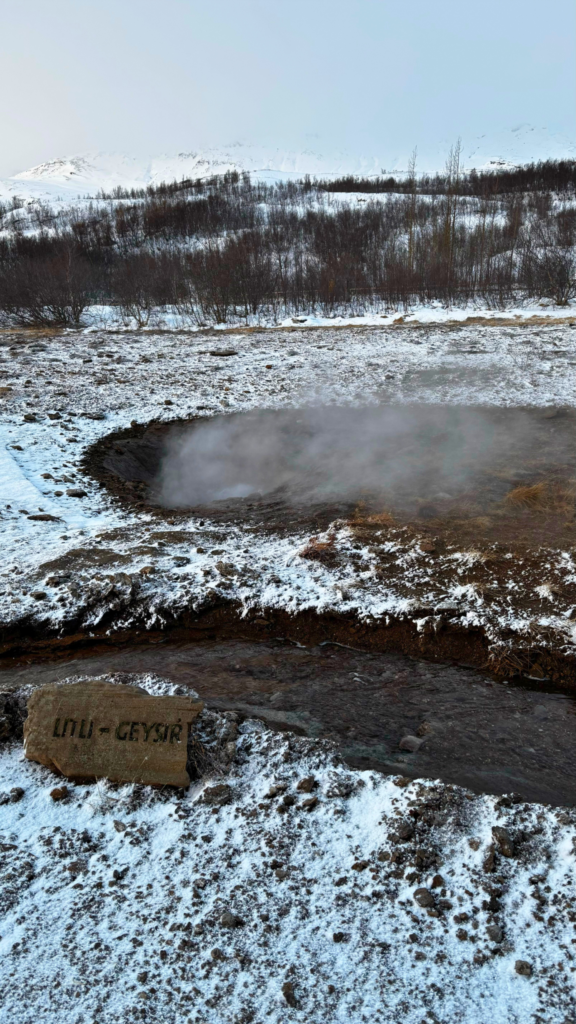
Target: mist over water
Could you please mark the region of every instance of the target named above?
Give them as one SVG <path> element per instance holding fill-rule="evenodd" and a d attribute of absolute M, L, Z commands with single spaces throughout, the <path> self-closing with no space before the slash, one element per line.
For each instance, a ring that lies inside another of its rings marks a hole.
<path fill-rule="evenodd" d="M 567 455 L 545 410 L 499 409 L 446 406 L 407 406 L 355 407 L 330 406 L 236 414 L 199 422 L 169 440 L 158 480 L 161 504 L 172 507 L 203 505 L 225 499 L 280 493 L 310 502 L 363 498 L 367 494 L 399 499 L 409 494 L 421 500 L 447 500 L 480 485 L 484 473 L 506 468 L 520 479 L 533 467 L 548 465 L 558 457 L 565 461 Z"/>

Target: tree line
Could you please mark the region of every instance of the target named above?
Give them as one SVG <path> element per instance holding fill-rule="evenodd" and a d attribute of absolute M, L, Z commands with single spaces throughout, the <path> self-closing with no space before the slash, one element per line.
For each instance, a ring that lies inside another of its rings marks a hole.
<path fill-rule="evenodd" d="M 192 323 L 205 324 L 295 313 L 365 312 L 377 308 L 404 308 L 438 299 L 448 305 L 476 300 L 495 307 L 525 299 L 549 298 L 566 305 L 575 294 L 576 205 L 574 201 L 576 162 L 552 161 L 509 170 L 460 173 L 458 150 L 452 152 L 444 173 L 430 177 L 415 174 L 414 163 L 404 180 L 348 178 L 333 182 L 297 181 L 267 184 L 235 172 L 208 179 L 178 182 L 127 192 L 120 189 L 64 210 L 14 201 L 0 210 L 0 315 L 6 322 L 38 326 L 80 326 L 89 306 L 110 305 L 143 326 L 158 307 L 171 307 Z"/>

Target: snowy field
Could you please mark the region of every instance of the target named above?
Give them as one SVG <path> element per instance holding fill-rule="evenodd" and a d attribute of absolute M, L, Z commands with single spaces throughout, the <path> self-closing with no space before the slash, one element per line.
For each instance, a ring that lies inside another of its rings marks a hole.
<path fill-rule="evenodd" d="M 1 759 L 0 834 L 2 893 L 0 908 L 0 1019 L 11 1024 L 111 1024 L 116 1021 L 187 1022 L 194 1024 L 258 1024 L 290 1021 L 403 1024 L 565 1024 L 574 1021 L 576 812 L 478 795 L 440 783 L 353 771 L 341 764 L 329 744 L 271 733 L 257 722 L 203 712 L 197 729 L 212 758 L 212 769 L 183 793 L 152 790 L 143 786 L 69 785 L 63 800 L 50 797 L 63 784 L 45 768 L 25 760 L 19 743 L 3 744 Z M 132 679 L 156 694 L 172 688 L 151 676 Z"/>
<path fill-rule="evenodd" d="M 226 527 L 192 516 L 172 516 L 122 508 L 81 469 L 80 460 L 87 447 L 103 435 L 136 422 L 266 408 L 296 406 L 311 402 L 350 404 L 423 402 L 497 405 L 574 406 L 576 391 L 576 332 L 566 316 L 562 321 L 492 324 L 470 323 L 314 330 L 299 324 L 289 330 L 257 330 L 225 334 L 154 331 L 38 333 L 7 331 L 0 335 L 0 492 L 0 622 L 26 630 L 33 621 L 53 631 L 76 629 L 92 631 L 107 617 L 112 629 L 134 625 L 156 627 L 185 610 L 199 610 L 222 598 L 237 602 L 243 615 L 268 608 L 346 612 L 368 623 L 410 615 L 416 606 L 450 606 L 463 625 L 482 626 L 495 645 L 504 626 L 519 637 L 541 626 L 560 648 L 573 651 L 576 628 L 569 605 L 555 602 L 553 581 L 574 582 L 576 571 L 571 550 L 550 550 L 546 578 L 535 578 L 517 561 L 503 564 L 509 579 L 502 601 L 485 602 L 480 591 L 464 581 L 463 573 L 479 557 L 469 550 L 451 550 L 433 559 L 416 543 L 408 548 L 389 542 L 384 579 L 371 546 L 359 547 L 349 527 L 339 522 L 329 534 L 342 559 L 335 568 L 301 556 L 310 535 L 255 533 L 240 524 Z M 514 590 L 547 586 L 538 616 L 515 605 Z"/>

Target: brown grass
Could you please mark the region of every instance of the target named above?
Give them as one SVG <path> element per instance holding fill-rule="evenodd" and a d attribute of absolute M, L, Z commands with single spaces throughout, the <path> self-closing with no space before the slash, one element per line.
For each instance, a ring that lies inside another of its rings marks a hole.
<path fill-rule="evenodd" d="M 567 514 L 574 512 L 576 495 L 576 490 L 572 487 L 568 489 L 558 484 L 547 482 L 541 482 L 536 484 L 518 486 L 508 493 L 503 501 L 508 510 L 523 510 L 538 513 L 548 513 Z"/>

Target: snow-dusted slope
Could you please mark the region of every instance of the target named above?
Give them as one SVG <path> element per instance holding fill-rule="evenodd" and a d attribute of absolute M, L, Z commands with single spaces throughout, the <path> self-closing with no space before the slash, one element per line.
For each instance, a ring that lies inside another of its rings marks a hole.
<path fill-rule="evenodd" d="M 51 201 L 96 195 L 101 190 L 110 191 L 117 187 L 138 188 L 189 177 L 203 177 L 235 169 L 249 172 L 255 177 L 267 180 L 299 178 L 307 174 L 319 177 L 350 174 L 371 176 L 386 172 L 401 173 L 408 167 L 409 153 L 388 147 L 380 156 L 369 157 L 342 152 L 325 153 L 308 150 L 298 151 L 237 143 L 230 146 L 147 158 L 118 154 L 92 153 L 52 160 L 21 172 L 0 182 L 0 199 L 15 197 Z M 530 125 L 522 125 L 477 137 L 462 137 L 462 161 L 465 168 L 504 164 L 518 164 L 546 158 L 576 158 L 576 146 L 568 136 Z M 451 140 L 441 140 L 436 148 L 418 153 L 419 170 L 433 171 L 443 168 Z"/>

